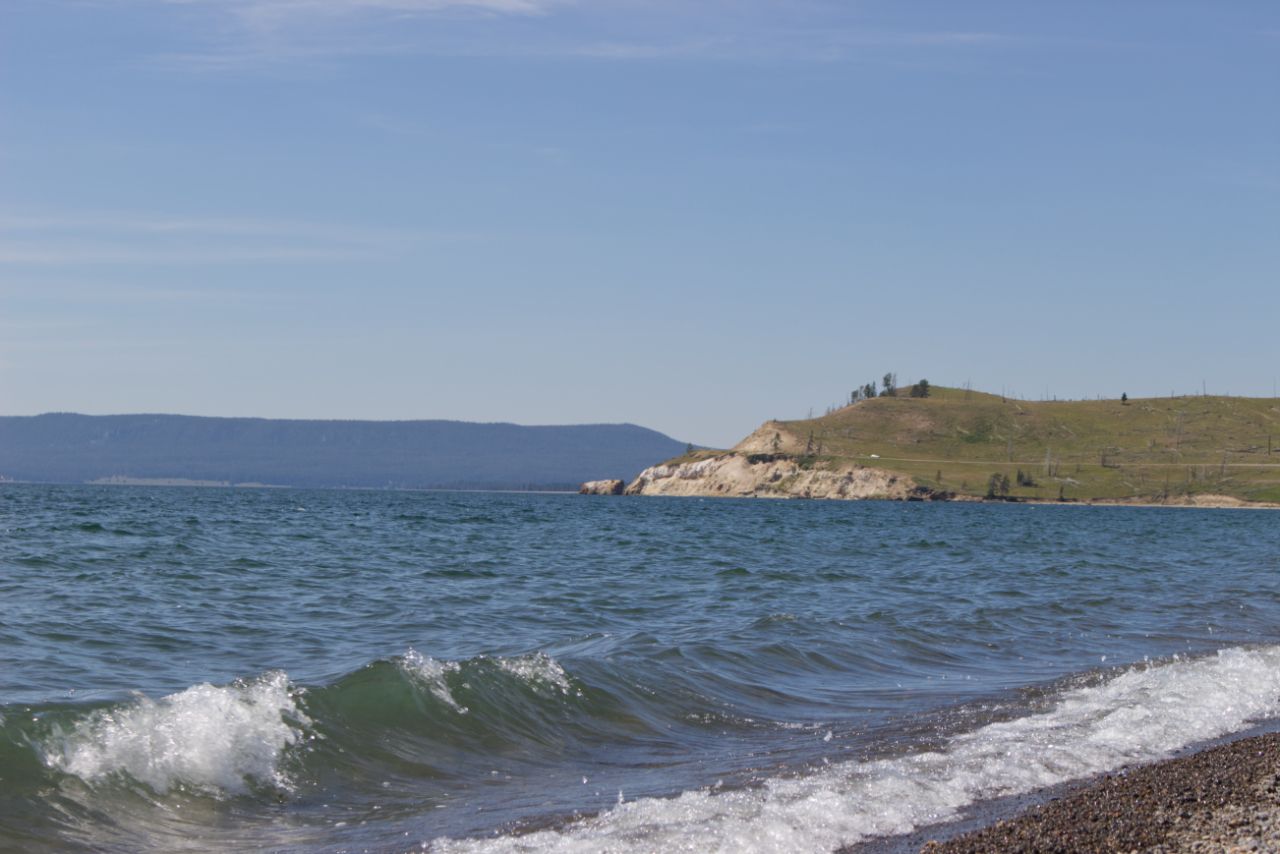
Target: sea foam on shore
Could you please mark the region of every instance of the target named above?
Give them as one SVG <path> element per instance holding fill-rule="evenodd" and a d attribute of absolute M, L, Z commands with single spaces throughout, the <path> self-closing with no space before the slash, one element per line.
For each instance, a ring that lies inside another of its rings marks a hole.
<path fill-rule="evenodd" d="M 897 834 L 956 817 L 963 808 L 978 801 L 1018 794 L 1163 757 L 1180 747 L 1237 731 L 1252 721 L 1280 713 L 1280 646 L 1252 649 L 1232 648 L 1207 657 L 1132 668 L 1098 685 L 1065 691 L 1048 711 L 986 726 L 951 738 L 942 750 L 875 761 L 839 763 L 809 776 L 769 779 L 758 787 L 726 792 L 690 790 L 673 799 L 646 799 L 626 803 L 587 821 L 521 836 L 437 843 L 437 850 L 453 852 L 626 852 L 652 851 L 725 852 L 828 851 L 872 837 Z"/>
<path fill-rule="evenodd" d="M 1170 852 L 1280 851 L 1280 733 L 1269 733 L 1211 747 L 1197 753 L 1107 776 L 1008 820 L 941 842 L 929 842 L 922 850 L 928 854 L 995 854 L 1007 851 L 1119 851 Z"/>

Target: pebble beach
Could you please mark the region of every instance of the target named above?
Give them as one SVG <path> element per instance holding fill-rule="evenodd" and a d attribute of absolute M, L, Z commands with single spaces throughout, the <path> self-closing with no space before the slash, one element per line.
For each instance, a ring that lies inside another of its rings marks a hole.
<path fill-rule="evenodd" d="M 1280 734 L 1268 733 L 1212 747 L 1197 753 L 1107 775 L 1068 791 L 1015 817 L 941 841 L 931 841 L 922 846 L 922 854 L 989 854 L 996 852 L 1138 852 L 1161 854 L 1176 852 L 1280 852 Z"/>

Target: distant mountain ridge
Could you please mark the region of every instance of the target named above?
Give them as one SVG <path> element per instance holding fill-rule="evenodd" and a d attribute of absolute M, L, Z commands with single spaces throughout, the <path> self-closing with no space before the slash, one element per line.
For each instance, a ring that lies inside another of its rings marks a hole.
<path fill-rule="evenodd" d="M 585 480 L 633 476 L 654 461 L 683 452 L 686 445 L 656 431 L 630 424 L 543 426 L 437 420 L 403 421 L 290 420 L 145 414 L 96 416 L 53 412 L 35 416 L 0 416 L 0 477 L 21 481 L 76 483 L 106 480 L 174 480 L 312 487 L 574 489 Z"/>

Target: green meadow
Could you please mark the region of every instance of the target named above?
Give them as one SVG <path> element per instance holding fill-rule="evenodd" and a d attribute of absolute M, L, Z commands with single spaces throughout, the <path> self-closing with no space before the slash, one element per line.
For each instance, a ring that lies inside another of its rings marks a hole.
<path fill-rule="evenodd" d="M 933 387 L 928 398 L 912 398 L 901 388 L 896 396 L 867 399 L 812 419 L 774 422 L 785 450 L 817 462 L 851 462 L 905 473 L 923 486 L 960 495 L 1045 500 L 1167 500 L 1199 495 L 1224 495 L 1248 501 L 1280 502 L 1280 399 L 1215 396 L 1192 396 L 1084 401 L 1026 401 L 964 389 Z"/>

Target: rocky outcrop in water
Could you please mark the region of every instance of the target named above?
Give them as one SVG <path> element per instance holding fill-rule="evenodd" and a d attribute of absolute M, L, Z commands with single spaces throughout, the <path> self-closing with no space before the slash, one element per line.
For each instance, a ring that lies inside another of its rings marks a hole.
<path fill-rule="evenodd" d="M 930 500 L 950 498 L 950 494 L 938 493 L 916 484 L 911 478 L 881 469 L 844 462 L 820 460 L 777 453 L 743 453 L 735 451 L 695 461 L 654 466 L 644 470 L 626 489 L 627 495 L 650 495 L 771 498 Z"/>
<path fill-rule="evenodd" d="M 625 481 L 618 479 L 590 481 L 583 483 L 578 490 L 579 494 L 588 495 L 623 495 L 626 485 Z"/>

